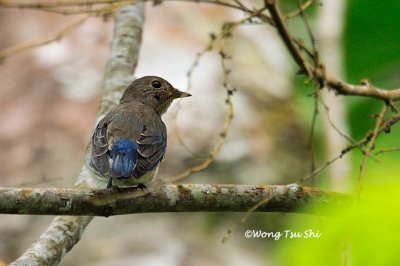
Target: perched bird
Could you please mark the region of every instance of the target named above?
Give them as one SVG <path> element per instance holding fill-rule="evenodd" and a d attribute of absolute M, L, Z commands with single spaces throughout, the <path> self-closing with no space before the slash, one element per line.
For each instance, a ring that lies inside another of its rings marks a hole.
<path fill-rule="evenodd" d="M 160 163 L 163 159 L 166 152 L 167 142 L 167 132 L 166 127 L 161 118 L 161 116 L 168 108 L 174 99 L 192 96 L 189 93 L 183 92 L 175 88 L 167 81 L 157 76 L 146 76 L 135 80 L 129 85 L 123 94 L 119 104 L 106 115 L 98 124 L 92 136 L 91 151 L 90 161 L 92 166 L 100 175 L 109 179 L 107 187 L 108 188 L 113 186 L 113 179 L 124 179 L 131 185 L 144 185 L 150 183 L 156 174 Z"/>

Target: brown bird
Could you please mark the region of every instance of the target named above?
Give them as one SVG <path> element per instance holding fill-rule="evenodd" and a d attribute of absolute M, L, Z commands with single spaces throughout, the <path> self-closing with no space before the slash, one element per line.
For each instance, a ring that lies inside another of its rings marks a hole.
<path fill-rule="evenodd" d="M 167 81 L 157 76 L 145 76 L 134 81 L 129 85 L 123 94 L 119 104 L 106 115 L 98 124 L 93 134 L 91 146 L 92 151 L 90 157 L 91 165 L 100 175 L 109 179 L 108 188 L 113 186 L 113 179 L 117 179 L 122 181 L 117 183 L 124 185 L 144 185 L 150 183 L 156 174 L 159 166 L 165 155 L 167 146 L 167 132 L 166 127 L 161 118 L 162 114 L 166 112 L 168 108 L 174 99 L 192 96 L 189 93 L 183 92 L 175 88 Z"/>

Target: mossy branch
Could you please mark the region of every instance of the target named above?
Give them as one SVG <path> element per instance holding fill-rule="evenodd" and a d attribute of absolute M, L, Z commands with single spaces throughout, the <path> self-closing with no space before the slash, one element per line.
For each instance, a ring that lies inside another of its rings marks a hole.
<path fill-rule="evenodd" d="M 334 192 L 327 192 L 316 188 L 304 187 L 296 184 L 284 185 L 248 185 L 214 184 L 190 184 L 174 185 L 156 185 L 140 190 L 133 188 L 105 189 L 76 189 L 54 188 L 0 188 L 0 213 L 15 214 L 104 216 L 154 212 L 247 212 L 259 203 L 263 201 L 253 212 L 286 212 L 317 213 L 322 210 L 327 209 L 327 205 L 345 205 L 352 199 L 348 195 Z"/>

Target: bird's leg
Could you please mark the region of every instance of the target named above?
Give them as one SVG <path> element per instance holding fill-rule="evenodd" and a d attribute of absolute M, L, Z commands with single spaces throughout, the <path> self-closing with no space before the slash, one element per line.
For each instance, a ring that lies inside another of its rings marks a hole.
<path fill-rule="evenodd" d="M 113 187 L 112 182 L 112 177 L 110 176 L 107 186 L 107 188 L 112 188 Z"/>
<path fill-rule="evenodd" d="M 138 190 L 143 190 L 147 188 L 144 184 L 140 183 L 136 185 L 138 186 L 134 187 Z"/>
<path fill-rule="evenodd" d="M 107 184 L 107 188 L 106 186 L 107 190 L 109 188 L 116 190 L 121 191 L 121 188 L 117 186 L 112 184 L 112 179 L 114 178 L 110 177 L 108 182 Z"/>

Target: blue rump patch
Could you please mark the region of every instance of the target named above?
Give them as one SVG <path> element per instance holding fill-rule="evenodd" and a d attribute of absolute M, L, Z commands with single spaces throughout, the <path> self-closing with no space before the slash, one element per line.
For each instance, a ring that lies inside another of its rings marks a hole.
<path fill-rule="evenodd" d="M 112 167 L 111 168 L 111 176 L 114 178 L 128 178 L 131 176 L 134 169 L 136 165 L 137 159 L 137 144 L 133 141 L 129 139 L 121 139 L 116 141 L 113 146 L 111 150 Z"/>

